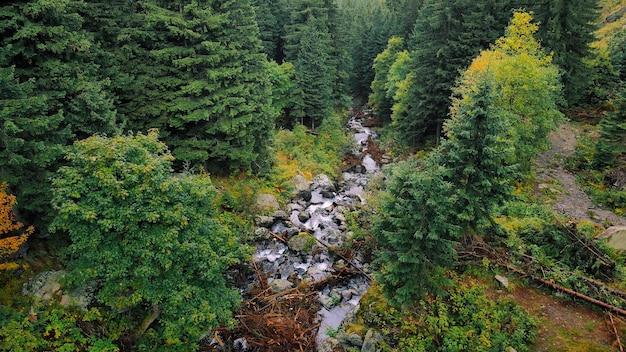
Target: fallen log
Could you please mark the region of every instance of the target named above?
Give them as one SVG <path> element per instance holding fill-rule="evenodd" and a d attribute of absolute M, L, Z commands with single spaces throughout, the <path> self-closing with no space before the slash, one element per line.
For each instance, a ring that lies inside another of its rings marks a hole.
<path fill-rule="evenodd" d="M 536 276 L 525 272 L 521 270 L 511 266 L 507 264 L 500 264 L 509 270 L 531 279 L 539 282 L 552 288 L 581 299 L 626 317 L 626 310 L 612 305 L 594 298 L 588 296 L 573 290 Z"/>

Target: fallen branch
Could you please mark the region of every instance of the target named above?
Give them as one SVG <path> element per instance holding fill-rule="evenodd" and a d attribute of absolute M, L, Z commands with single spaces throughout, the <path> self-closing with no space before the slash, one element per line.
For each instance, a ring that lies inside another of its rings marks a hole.
<path fill-rule="evenodd" d="M 609 311 L 608 313 L 612 328 L 616 338 L 616 341 L 618 345 L 620 352 L 624 352 L 624 349 L 620 339 L 619 334 L 615 325 L 614 318 L 613 320 L 613 316 Z"/>
<path fill-rule="evenodd" d="M 500 264 L 509 270 L 524 276 L 528 277 L 533 280 L 537 281 L 550 287 L 586 301 L 624 316 L 626 316 L 626 310 L 620 308 L 601 301 L 578 292 L 552 282 L 533 275 L 511 266 L 507 264 Z"/>

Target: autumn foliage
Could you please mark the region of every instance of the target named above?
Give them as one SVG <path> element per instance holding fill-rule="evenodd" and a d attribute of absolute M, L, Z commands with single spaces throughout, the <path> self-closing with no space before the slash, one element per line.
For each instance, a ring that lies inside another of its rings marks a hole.
<path fill-rule="evenodd" d="M 18 267 L 17 263 L 5 262 L 10 255 L 16 252 L 34 231 L 32 226 L 28 227 L 25 231 L 21 231 L 24 225 L 14 219 L 13 207 L 16 203 L 15 196 L 8 194 L 6 191 L 8 185 L 4 182 L 0 184 L 0 271 L 5 270 L 14 269 Z"/>

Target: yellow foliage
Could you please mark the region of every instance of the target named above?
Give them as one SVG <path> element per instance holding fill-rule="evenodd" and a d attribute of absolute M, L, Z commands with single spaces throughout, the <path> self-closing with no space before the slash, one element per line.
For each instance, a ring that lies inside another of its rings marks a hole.
<path fill-rule="evenodd" d="M 8 185 L 4 182 L 0 184 L 0 236 L 7 236 L 0 239 L 0 260 L 1 260 L 18 251 L 23 244 L 34 231 L 34 227 L 30 226 L 22 233 L 18 233 L 23 226 L 23 223 L 15 221 L 14 216 L 13 207 L 16 203 L 15 196 L 11 195 L 6 192 Z M 16 269 L 18 265 L 14 263 L 0 263 L 0 271 Z"/>

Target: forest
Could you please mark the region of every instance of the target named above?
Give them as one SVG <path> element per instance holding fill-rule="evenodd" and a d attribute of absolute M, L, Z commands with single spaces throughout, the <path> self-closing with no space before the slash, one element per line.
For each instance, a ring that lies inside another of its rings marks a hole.
<path fill-rule="evenodd" d="M 626 35 L 626 0 L 15 0 L 0 3 L 0 351 L 586 351 L 623 351 L 626 343 Z"/>

